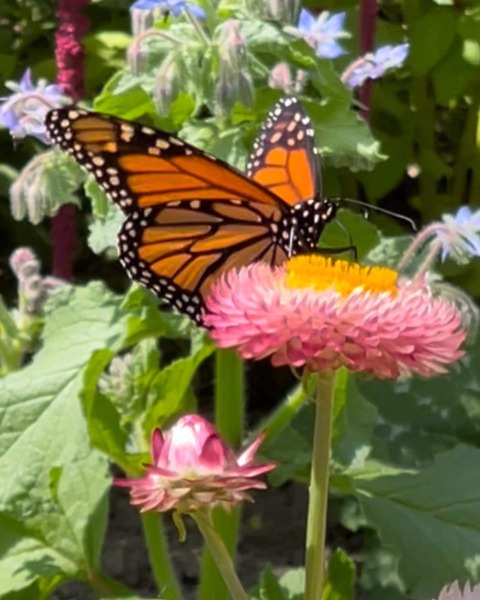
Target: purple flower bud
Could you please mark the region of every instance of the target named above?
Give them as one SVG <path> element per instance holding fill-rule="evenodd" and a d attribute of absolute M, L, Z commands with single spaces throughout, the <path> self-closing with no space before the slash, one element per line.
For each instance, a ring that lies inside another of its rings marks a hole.
<path fill-rule="evenodd" d="M 180 58 L 177 52 L 172 51 L 165 57 L 156 74 L 155 78 L 153 94 L 155 104 L 157 110 L 160 115 L 168 114 L 170 105 L 177 97 L 182 88 L 181 70 L 179 62 Z"/>
<path fill-rule="evenodd" d="M 40 263 L 32 250 L 26 247 L 21 247 L 14 251 L 10 257 L 9 261 L 11 268 L 18 280 L 19 309 L 23 314 L 34 315 L 40 313 L 46 300 L 57 289 L 65 285 L 65 282 L 52 276 L 42 277 L 40 273 Z"/>

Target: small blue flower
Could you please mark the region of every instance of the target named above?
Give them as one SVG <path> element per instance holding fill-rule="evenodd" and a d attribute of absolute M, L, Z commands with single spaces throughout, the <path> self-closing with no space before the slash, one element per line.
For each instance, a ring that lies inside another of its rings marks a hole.
<path fill-rule="evenodd" d="M 441 245 L 441 251 L 440 255 L 442 261 L 449 257 L 459 263 L 464 263 L 471 257 L 480 256 L 480 209 L 473 213 L 468 207 L 462 206 L 455 215 L 442 215 L 443 223 L 438 224 L 438 228 L 436 232 L 436 237 Z"/>
<path fill-rule="evenodd" d="M 349 34 L 343 30 L 346 13 L 340 13 L 331 15 L 325 11 L 321 13 L 318 17 L 314 16 L 305 9 L 301 9 L 298 26 L 294 31 L 296 36 L 303 37 L 308 44 L 314 48 L 317 56 L 328 59 L 333 59 L 345 54 L 345 50 L 338 44 L 336 40 L 349 37 Z"/>
<path fill-rule="evenodd" d="M 147 10 L 151 11 L 157 9 L 164 13 L 170 12 L 175 17 L 177 17 L 186 11 L 187 11 L 196 17 L 202 19 L 206 16 L 205 11 L 201 8 L 184 0 L 138 0 L 131 6 L 131 10 L 137 9 L 142 10 Z"/>
<path fill-rule="evenodd" d="M 11 95 L 0 98 L 0 123 L 9 129 L 11 136 L 16 139 L 23 138 L 28 135 L 32 136 L 47 144 L 51 143 L 44 124 L 46 113 L 52 109 L 71 102 L 63 93 L 61 86 L 47 84 L 46 80 L 39 80 L 37 84 L 33 84 L 31 76 L 31 70 L 27 69 L 20 82 L 7 82 L 6 87 L 12 91 Z"/>
<path fill-rule="evenodd" d="M 386 45 L 380 48 L 375 52 L 366 54 L 352 63 L 345 71 L 342 76 L 342 81 L 351 89 L 362 85 L 368 79 L 377 79 L 383 76 L 388 70 L 402 66 L 409 52 L 409 44 L 406 43 L 398 45 Z"/>

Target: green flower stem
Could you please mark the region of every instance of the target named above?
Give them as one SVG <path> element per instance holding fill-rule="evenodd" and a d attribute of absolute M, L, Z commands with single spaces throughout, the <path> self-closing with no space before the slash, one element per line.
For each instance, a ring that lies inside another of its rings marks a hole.
<path fill-rule="evenodd" d="M 324 584 L 326 522 L 328 495 L 329 473 L 329 467 L 335 376 L 335 371 L 324 371 L 318 376 L 316 396 L 314 400 L 316 409 L 310 485 L 309 492 L 309 504 L 307 524 L 306 547 L 306 579 L 305 600 L 321 600 Z"/>
<path fill-rule="evenodd" d="M 215 357 L 215 404 L 216 426 L 218 431 L 231 446 L 238 447 L 242 439 L 244 418 L 244 395 L 243 364 L 241 360 L 233 350 L 217 350 Z M 211 551 L 207 546 L 202 559 L 199 600 L 227 600 L 228 594 L 224 579 L 217 566 Z M 213 511 L 213 521 L 215 528 L 232 557 L 234 556 L 237 543 L 240 514 L 240 509 L 234 509 L 228 514 L 219 508 Z"/>
<path fill-rule="evenodd" d="M 412 77 L 411 92 L 411 103 L 415 108 L 412 118 L 417 135 L 418 145 L 418 162 L 420 166 L 419 185 L 419 197 L 423 223 L 427 223 L 439 217 L 439 204 L 436 200 L 436 178 L 431 168 L 432 157 L 437 155 L 435 144 L 435 103 L 431 89 L 431 81 L 425 76 Z M 404 14 L 407 27 L 411 26 L 421 15 L 422 8 L 420 0 L 406 0 L 404 4 Z"/>
<path fill-rule="evenodd" d="M 288 395 L 284 401 L 249 434 L 249 440 L 252 441 L 258 437 L 263 432 L 265 432 L 265 441 L 271 440 L 277 435 L 289 424 L 305 402 L 306 396 L 305 390 L 303 389 L 302 385 L 298 385 L 292 393 Z"/>
<path fill-rule="evenodd" d="M 200 511 L 197 511 L 190 514 L 196 522 L 202 534 L 228 589 L 232 600 L 248 600 L 248 596 L 242 586 L 235 571 L 231 556 L 221 538 L 214 527 L 208 514 Z M 210 594 L 210 600 L 217 597 L 211 589 Z"/>
<path fill-rule="evenodd" d="M 478 114 L 475 129 L 475 142 L 472 160 L 472 178 L 469 193 L 469 200 L 468 204 L 472 206 L 472 208 L 478 208 L 480 201 L 480 109 Z"/>
<path fill-rule="evenodd" d="M 150 562 L 159 594 L 163 598 L 167 600 L 181 600 L 181 591 L 171 562 L 163 529 L 161 517 L 157 512 L 144 512 L 141 517 L 149 554 Z"/>
<path fill-rule="evenodd" d="M 473 166 L 477 151 L 477 143 L 478 115 L 480 104 L 480 97 L 477 90 L 471 99 L 465 122 L 455 165 L 453 169 L 453 174 L 450 195 L 455 202 L 455 207 L 460 206 L 464 198 L 468 178 L 467 173 Z"/>

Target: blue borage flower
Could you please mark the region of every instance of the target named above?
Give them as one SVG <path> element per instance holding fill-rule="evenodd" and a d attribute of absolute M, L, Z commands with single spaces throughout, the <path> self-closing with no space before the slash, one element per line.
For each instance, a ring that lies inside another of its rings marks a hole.
<path fill-rule="evenodd" d="M 349 37 L 349 34 L 343 30 L 346 13 L 331 14 L 325 11 L 316 17 L 311 14 L 306 10 L 302 9 L 299 16 L 298 26 L 292 29 L 292 33 L 304 39 L 308 44 L 314 48 L 317 56 L 329 59 L 334 59 L 346 53 L 344 49 L 337 43 L 337 39 L 343 39 Z"/>
<path fill-rule="evenodd" d="M 165 13 L 170 12 L 175 17 L 177 17 L 186 11 L 187 11 L 196 17 L 202 19 L 206 16 L 205 12 L 202 8 L 184 0 L 138 0 L 131 6 L 131 10 L 147 10 L 151 11 L 157 9 Z"/>
<path fill-rule="evenodd" d="M 429 249 L 421 266 L 417 269 L 417 273 L 426 273 L 438 255 L 442 262 L 449 258 L 459 264 L 467 264 L 471 258 L 480 256 L 480 210 L 473 212 L 468 207 L 463 206 L 454 215 L 446 214 L 442 216 L 442 221 L 433 222 L 426 227 L 417 235 L 397 267 L 399 271 L 407 266 L 420 249 L 428 245 Z"/>
<path fill-rule="evenodd" d="M 8 129 L 13 138 L 18 139 L 23 138 L 29 135 L 35 137 L 44 143 L 50 144 L 50 140 L 44 124 L 46 113 L 50 110 L 72 102 L 63 93 L 62 86 L 48 84 L 46 80 L 40 79 L 35 85 L 32 81 L 31 70 L 27 69 L 19 83 L 10 81 L 6 83 L 6 87 L 12 91 L 11 95 L 0 98 L 0 122 Z"/>
<path fill-rule="evenodd" d="M 443 223 L 438 223 L 438 229 L 435 233 L 438 240 L 441 244 L 441 251 L 440 255 L 443 262 L 448 256 L 457 262 L 463 263 L 470 258 L 480 256 L 480 210 L 473 212 L 466 206 L 462 206 L 455 215 L 451 215 L 447 214 L 442 217 Z"/>
<path fill-rule="evenodd" d="M 409 44 L 405 43 L 398 45 L 385 45 L 373 53 L 368 53 L 353 62 L 345 71 L 342 76 L 342 81 L 351 89 L 361 86 L 367 79 L 377 79 L 383 76 L 388 70 L 402 66 L 409 52 Z"/>

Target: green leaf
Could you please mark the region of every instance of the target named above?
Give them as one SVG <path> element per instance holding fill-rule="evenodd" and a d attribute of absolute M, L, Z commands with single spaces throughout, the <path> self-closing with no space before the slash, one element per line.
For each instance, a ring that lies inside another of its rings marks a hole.
<path fill-rule="evenodd" d="M 349 210 L 341 209 L 338 212 L 334 220 L 327 224 L 320 238 L 320 248 L 332 248 L 349 247 L 352 243 L 356 250 L 357 258 L 361 259 L 379 244 L 379 234 L 375 226 L 362 215 Z"/>
<path fill-rule="evenodd" d="M 93 353 L 85 371 L 84 384 L 81 395 L 91 443 L 96 448 L 100 450 L 120 465 L 125 466 L 126 457 L 125 450 L 128 440 L 128 435 L 121 423 L 121 415 L 109 397 L 100 391 L 98 384 L 101 377 L 114 356 L 113 352 L 104 348 Z"/>
<path fill-rule="evenodd" d="M 294 417 L 288 426 L 283 429 L 274 437 L 262 446 L 262 453 L 277 463 L 276 469 L 269 476 L 272 485 L 278 486 L 296 476 L 307 477 L 309 470 L 311 458 L 313 427 L 313 408 L 308 401 Z"/>
<path fill-rule="evenodd" d="M 334 419 L 332 434 L 332 449 L 333 459 L 345 465 L 355 465 L 360 466 L 370 453 L 371 447 L 371 441 L 377 417 L 377 412 L 374 406 L 367 401 L 359 392 L 354 378 L 349 376 L 346 370 L 338 372 L 335 390 Z"/>
<path fill-rule="evenodd" d="M 227 162 L 233 166 L 242 170 L 245 166 L 247 161 L 248 153 L 243 137 L 243 126 L 239 125 L 234 127 L 224 128 L 219 128 L 213 120 L 208 119 L 200 121 L 191 121 L 186 124 L 179 133 L 179 137 L 200 148 Z"/>
<path fill-rule="evenodd" d="M 465 446 L 460 446 L 450 451 L 439 454 L 431 465 L 417 471 L 373 469 L 353 475 L 353 479 L 361 505 L 371 525 L 377 529 L 384 546 L 394 552 L 398 559 L 400 572 L 411 597 L 432 598 L 447 583 L 456 579 L 478 581 L 480 569 L 480 528 L 478 518 L 480 507 L 480 482 L 478 476 L 480 461 L 480 450 Z"/>
<path fill-rule="evenodd" d="M 473 65 L 466 61 L 464 55 L 464 44 L 462 44 L 460 39 L 457 39 L 447 54 L 434 68 L 432 72 L 432 81 L 434 88 L 436 101 L 443 106 L 448 108 L 451 102 L 456 100 L 460 96 L 468 91 L 475 84 L 478 73 L 478 65 Z"/>
<path fill-rule="evenodd" d="M 474 40 L 480 43 L 480 7 L 472 5 L 466 10 L 462 12 L 458 25 L 458 32 L 465 40 Z"/>
<path fill-rule="evenodd" d="M 109 201 L 107 207 L 107 214 L 104 216 L 97 216 L 89 225 L 88 244 L 95 254 L 101 254 L 106 251 L 108 256 L 114 259 L 118 257 L 117 242 L 117 236 L 121 226 L 125 220 L 125 216 L 119 208 L 113 202 Z"/>
<path fill-rule="evenodd" d="M 380 143 L 373 138 L 367 125 L 347 104 L 337 102 L 321 103 L 316 99 L 311 102 L 306 102 L 307 111 L 315 126 L 317 145 L 321 154 L 325 156 L 329 163 L 337 167 L 347 166 L 350 170 L 355 171 L 366 169 L 371 169 L 381 160 L 386 157 L 380 152 Z"/>
<path fill-rule="evenodd" d="M 260 582 L 258 588 L 256 589 L 252 598 L 260 600 L 288 600 L 288 596 L 285 595 L 279 583 L 277 578 L 272 571 L 271 566 L 267 565 L 261 573 Z"/>
<path fill-rule="evenodd" d="M 325 584 L 325 588 L 322 595 L 322 600 L 353 600 L 354 596 L 355 576 L 355 566 L 352 560 L 341 550 L 337 549 L 329 558 L 327 577 Z"/>
<path fill-rule="evenodd" d="M 114 348 L 120 343 L 124 326 L 124 318 L 119 310 L 120 300 L 100 285 L 93 284 L 85 288 L 66 288 L 58 292 L 47 304 L 42 348 L 29 365 L 19 372 L 11 374 L 0 381 L 0 412 L 2 416 L 2 428 L 0 432 L 0 479 L 4 482 L 0 503 L 2 535 L 0 541 L 0 572 L 7 574 L 0 579 L 0 596 L 29 586 L 38 581 L 47 587 L 65 577 L 88 578 L 87 571 L 96 569 L 105 525 L 106 493 L 109 482 L 106 459 L 90 448 L 85 424 L 78 399 L 84 368 L 94 350 L 108 345 Z"/>
<path fill-rule="evenodd" d="M 305 569 L 303 568 L 290 569 L 280 578 L 280 584 L 285 591 L 286 595 L 289 600 L 301 600 L 304 598 L 305 582 Z"/>
<path fill-rule="evenodd" d="M 124 85 L 124 89 L 120 91 L 116 88 L 122 80 L 123 75 L 119 72 L 106 84 L 100 95 L 96 97 L 94 104 L 94 109 L 100 112 L 104 112 L 118 117 L 130 120 L 136 120 L 147 115 L 156 115 L 155 107 L 151 96 L 141 88 L 137 79 L 130 76 L 123 78 L 123 82 L 129 85 Z"/>
<path fill-rule="evenodd" d="M 413 76 L 420 76 L 424 75 L 446 55 L 455 38 L 457 25 L 455 13 L 451 8 L 444 8 L 434 7 L 433 9 L 414 21 L 409 27 L 410 45 L 409 62 Z"/>
<path fill-rule="evenodd" d="M 459 442 L 475 444 L 480 435 L 480 414 L 476 390 L 480 388 L 480 373 L 476 367 L 480 360 L 480 336 L 477 336 L 467 354 L 451 368 L 449 373 L 440 377 L 425 379 L 416 378 L 408 381 L 391 382 L 367 381 L 359 377 L 356 378 L 360 393 L 377 408 L 380 420 L 375 429 L 375 456 L 406 467 L 420 466 L 432 460 L 438 451 L 450 449 Z"/>
<path fill-rule="evenodd" d="M 144 419 L 144 431 L 149 434 L 155 427 L 162 426 L 165 422 L 180 410 L 183 401 L 192 384 L 192 380 L 199 366 L 214 350 L 214 345 L 209 341 L 205 339 L 203 344 L 199 345 L 190 356 L 176 360 L 168 366 L 161 370 L 151 381 L 149 389 L 149 398 Z"/>

